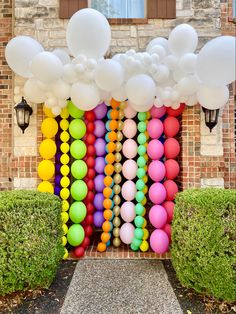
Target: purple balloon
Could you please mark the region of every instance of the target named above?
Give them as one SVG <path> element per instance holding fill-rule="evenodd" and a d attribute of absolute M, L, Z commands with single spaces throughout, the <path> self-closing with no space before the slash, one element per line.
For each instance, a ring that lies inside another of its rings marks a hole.
<path fill-rule="evenodd" d="M 96 191 L 99 192 L 103 192 L 104 187 L 105 189 L 104 181 L 105 175 L 101 174 L 100 174 L 96 176 L 94 180 L 95 188 Z"/>
<path fill-rule="evenodd" d="M 106 115 L 107 111 L 107 107 L 105 103 L 104 102 L 100 104 L 94 109 L 94 112 L 96 116 L 97 119 L 103 119 Z"/>
<path fill-rule="evenodd" d="M 94 136 L 95 135 L 97 137 L 103 137 L 106 131 L 104 122 L 100 120 L 96 120 L 94 124 L 95 124 Z"/>
<path fill-rule="evenodd" d="M 57 152 L 55 156 L 55 159 L 57 162 L 60 161 L 61 155 L 62 157 L 62 152 Z"/>
<path fill-rule="evenodd" d="M 61 131 L 59 130 L 55 136 L 56 143 L 59 139 L 60 140 Z"/>
<path fill-rule="evenodd" d="M 58 174 L 55 176 L 55 182 L 54 180 L 55 184 L 56 185 L 60 186 L 60 182 L 62 177 L 62 175 Z"/>
<path fill-rule="evenodd" d="M 104 209 L 103 204 L 104 198 L 103 193 L 97 193 L 94 198 L 94 201 L 93 201 L 95 208 L 99 211 L 103 211 Z"/>
<path fill-rule="evenodd" d="M 56 185 L 54 188 L 54 194 L 58 196 L 60 196 L 61 187 Z"/>
<path fill-rule="evenodd" d="M 99 174 L 103 174 L 104 172 L 105 165 L 106 165 L 104 157 L 97 157 L 95 161 L 95 171 Z"/>
<path fill-rule="evenodd" d="M 96 151 L 96 155 L 99 156 L 104 156 L 106 153 L 106 141 L 102 138 L 98 138 L 95 142 L 94 146 L 95 146 Z"/>
<path fill-rule="evenodd" d="M 60 169 L 62 165 L 61 163 L 56 163 L 55 168 L 56 173 L 60 173 Z"/>
<path fill-rule="evenodd" d="M 105 218 L 103 216 L 103 212 L 99 211 L 101 212 L 97 211 L 99 212 L 95 212 L 94 215 L 94 226 L 98 228 L 101 228 L 103 223 L 105 220 Z"/>

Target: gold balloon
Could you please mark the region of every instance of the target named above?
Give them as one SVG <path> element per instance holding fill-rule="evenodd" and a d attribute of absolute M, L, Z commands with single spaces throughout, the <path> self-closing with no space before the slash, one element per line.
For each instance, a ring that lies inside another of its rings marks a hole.
<path fill-rule="evenodd" d="M 121 121 L 124 117 L 124 113 L 123 110 L 121 111 L 119 111 L 119 115 L 118 116 Z"/>
<path fill-rule="evenodd" d="M 118 142 L 122 141 L 123 137 L 123 133 L 120 131 L 118 131 L 117 134 L 117 140 Z"/>
<path fill-rule="evenodd" d="M 121 131 L 123 128 L 123 121 L 118 121 L 118 123 L 117 130 Z"/>
<path fill-rule="evenodd" d="M 119 227 L 121 223 L 121 221 L 119 217 L 115 217 L 113 220 L 113 224 L 115 227 Z"/>
<path fill-rule="evenodd" d="M 122 171 L 122 167 L 121 163 L 116 163 L 115 162 L 114 167 L 116 173 L 120 173 Z"/>
<path fill-rule="evenodd" d="M 119 247 L 121 244 L 121 240 L 117 237 L 113 239 L 113 246 L 115 247 Z"/>
<path fill-rule="evenodd" d="M 124 101 L 120 103 L 120 109 L 123 110 L 125 109 L 127 104 L 126 101 Z"/>
<path fill-rule="evenodd" d="M 121 201 L 121 199 L 119 195 L 115 195 L 113 199 L 115 205 L 119 205 Z"/>
<path fill-rule="evenodd" d="M 119 238 L 120 232 L 120 228 L 116 227 L 113 229 L 113 236 L 117 238 L 118 236 Z"/>
<path fill-rule="evenodd" d="M 122 149 L 122 143 L 121 142 L 117 142 L 116 145 L 116 152 L 120 152 Z"/>
<path fill-rule="evenodd" d="M 121 190 L 121 189 L 120 185 L 114 185 L 113 190 L 115 194 L 119 194 Z"/>
<path fill-rule="evenodd" d="M 114 205 L 113 212 L 115 216 L 119 216 L 120 212 L 120 208 L 117 204 L 115 207 Z"/>
<path fill-rule="evenodd" d="M 120 183 L 122 179 L 120 174 L 118 172 L 116 175 L 115 173 L 114 180 L 115 185 L 116 184 L 120 184 Z"/>
<path fill-rule="evenodd" d="M 116 162 L 120 162 L 122 158 L 122 155 L 120 153 L 116 153 L 115 156 L 115 158 Z"/>

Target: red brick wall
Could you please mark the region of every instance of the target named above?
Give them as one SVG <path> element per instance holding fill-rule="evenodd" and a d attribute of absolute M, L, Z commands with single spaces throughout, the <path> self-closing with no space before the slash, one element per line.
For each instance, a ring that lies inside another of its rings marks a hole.
<path fill-rule="evenodd" d="M 7 65 L 4 57 L 4 53 L 5 47 L 7 43 L 12 37 L 12 0 L 1 0 L 0 3 L 0 190 L 6 189 L 10 189 L 12 187 L 12 183 L 9 181 L 10 175 L 10 167 L 12 147 L 12 116 L 13 94 L 12 86 L 13 86 L 12 72 Z"/>

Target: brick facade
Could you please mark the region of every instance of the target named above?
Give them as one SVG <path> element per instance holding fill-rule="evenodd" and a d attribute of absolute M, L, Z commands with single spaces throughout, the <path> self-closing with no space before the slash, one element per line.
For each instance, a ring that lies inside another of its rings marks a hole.
<path fill-rule="evenodd" d="M 12 79 L 12 73 L 7 66 L 4 57 L 4 47 L 11 37 L 24 34 L 35 37 L 44 45 L 45 49 L 51 50 L 57 47 L 66 47 L 65 31 L 68 20 L 58 19 L 58 8 L 59 0 L 41 0 L 15 1 L 15 7 L 12 11 L 10 0 L 4 0 L 0 7 L 0 29 L 4 31 L 0 36 L 0 57 L 1 61 L 0 94 L 0 190 L 14 188 L 35 188 L 37 183 L 37 164 L 40 159 L 38 155 L 38 145 L 42 138 L 39 127 L 43 117 L 41 106 L 33 106 L 34 111 L 30 125 L 24 135 L 12 120 L 13 104 L 17 102 L 21 94 L 20 90 L 24 81 L 17 76 Z M 229 105 L 221 113 L 221 117 L 218 125 L 210 134 L 204 123 L 204 116 L 199 106 L 185 108 L 182 118 L 182 127 L 180 138 L 182 144 L 181 163 L 181 174 L 179 181 L 183 189 L 191 187 L 214 186 L 236 187 L 236 171 L 234 129 L 234 100 L 232 91 Z M 188 23 L 195 27 L 199 35 L 199 48 L 208 40 L 222 34 L 234 35 L 235 25 L 229 21 L 230 6 L 227 1 L 195 0 L 177 0 L 176 6 L 177 18 L 173 20 L 155 19 L 149 20 L 148 24 L 138 25 L 112 25 L 112 41 L 110 51 L 112 55 L 120 52 L 124 52 L 131 48 L 138 50 L 143 50 L 151 39 L 158 36 L 167 37 L 171 29 L 179 23 Z M 11 18 L 14 11 L 14 19 Z"/>

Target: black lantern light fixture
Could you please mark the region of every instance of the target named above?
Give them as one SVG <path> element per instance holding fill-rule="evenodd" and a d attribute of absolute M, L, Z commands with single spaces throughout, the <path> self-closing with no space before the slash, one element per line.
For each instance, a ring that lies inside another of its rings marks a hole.
<path fill-rule="evenodd" d="M 210 129 L 210 132 L 212 132 L 212 129 L 217 125 L 218 121 L 219 113 L 219 109 L 212 110 L 204 108 L 203 106 L 202 108 L 205 115 L 205 122 L 206 126 Z"/>
<path fill-rule="evenodd" d="M 22 101 L 13 108 L 16 110 L 16 117 L 18 126 L 21 128 L 23 135 L 25 130 L 29 125 L 30 119 L 30 117 L 33 112 L 32 108 L 30 107 L 24 98 L 25 97 L 22 97 Z"/>

